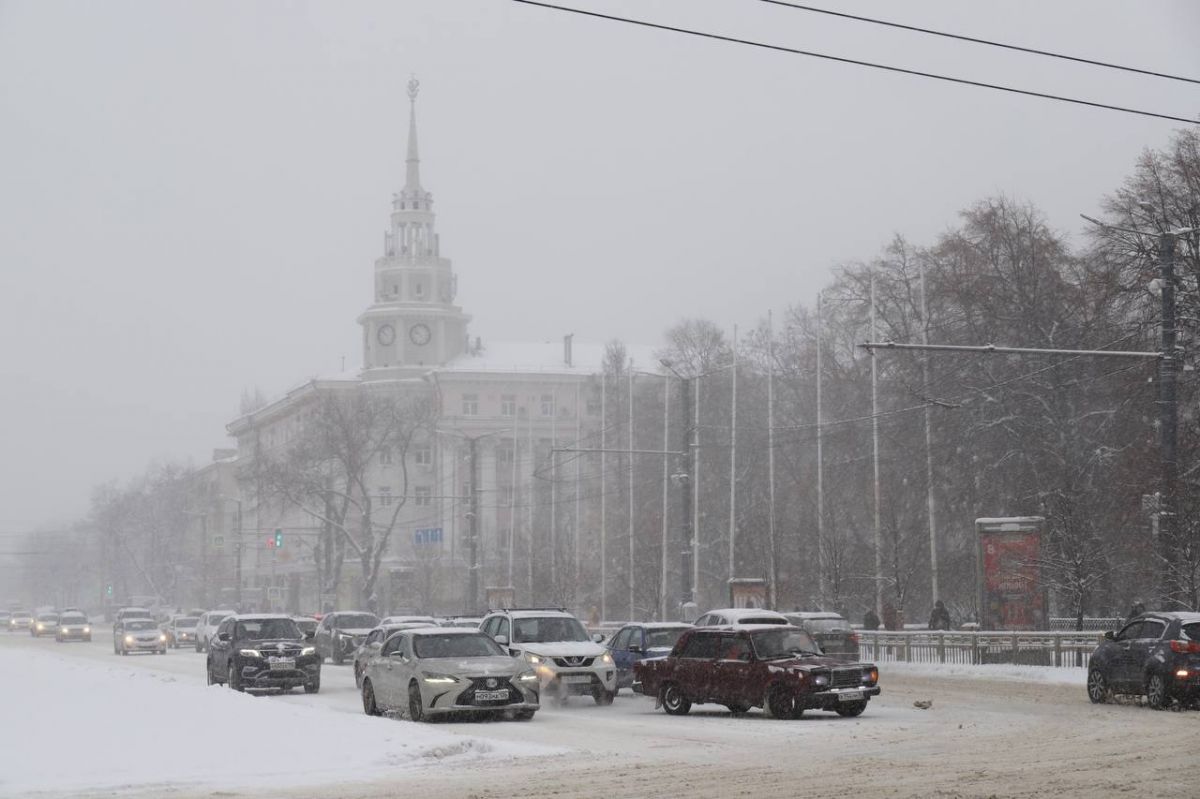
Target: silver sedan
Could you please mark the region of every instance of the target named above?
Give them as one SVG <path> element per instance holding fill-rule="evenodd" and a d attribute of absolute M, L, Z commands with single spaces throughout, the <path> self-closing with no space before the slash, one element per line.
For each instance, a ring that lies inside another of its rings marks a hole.
<path fill-rule="evenodd" d="M 424 721 L 435 715 L 456 714 L 501 716 L 523 720 L 531 719 L 539 707 L 539 679 L 523 659 L 512 658 L 489 637 L 477 630 L 446 628 L 421 628 L 398 631 L 387 638 L 380 649 L 367 660 L 362 681 L 363 710 L 370 716 L 398 710 L 414 721 Z"/>

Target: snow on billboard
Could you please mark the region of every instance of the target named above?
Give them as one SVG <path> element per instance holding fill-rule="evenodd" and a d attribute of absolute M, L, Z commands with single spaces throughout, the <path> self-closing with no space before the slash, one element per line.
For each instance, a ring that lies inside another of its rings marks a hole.
<path fill-rule="evenodd" d="M 976 526 L 979 542 L 979 578 L 981 625 L 984 630 L 1032 630 L 1047 629 L 1047 600 L 1039 569 L 1041 532 L 1044 521 L 1041 517 L 1012 517 L 1004 518 L 976 519 Z"/>

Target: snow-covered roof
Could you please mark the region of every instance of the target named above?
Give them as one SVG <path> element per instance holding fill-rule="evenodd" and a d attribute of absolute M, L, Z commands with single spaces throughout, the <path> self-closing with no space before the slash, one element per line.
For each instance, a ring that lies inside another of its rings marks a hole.
<path fill-rule="evenodd" d="M 723 609 L 712 609 L 707 613 L 718 613 L 727 618 L 733 621 L 751 617 L 764 618 L 775 618 L 781 620 L 786 621 L 786 617 L 782 614 L 775 611 L 765 609 L 745 608 L 727 608 Z"/>
<path fill-rule="evenodd" d="M 782 614 L 789 618 L 814 619 L 831 619 L 844 620 L 845 617 L 833 612 L 804 612 L 799 611 Z"/>
<path fill-rule="evenodd" d="M 499 610 L 494 612 L 504 614 L 514 618 L 533 618 L 546 617 L 575 618 L 575 616 L 567 611 L 548 609 L 541 610 L 535 609 L 529 609 L 525 610 Z"/>
<path fill-rule="evenodd" d="M 536 342 L 522 341 L 484 341 L 482 349 L 477 354 L 460 356 L 444 366 L 438 367 L 436 371 L 449 372 L 549 373 L 585 375 L 599 373 L 603 367 L 606 344 L 575 341 L 571 346 L 571 366 L 566 364 L 564 342 L 560 339 Z M 634 370 L 662 372 L 654 347 L 626 345 L 627 357 L 632 359 Z"/>
<path fill-rule="evenodd" d="M 413 628 L 401 631 L 406 634 L 419 635 L 461 635 L 480 634 L 480 630 L 473 628 L 451 628 L 433 626 L 429 627 Z"/>
<path fill-rule="evenodd" d="M 267 620 L 282 619 L 293 620 L 291 616 L 287 614 L 265 613 L 246 613 L 242 614 L 234 614 L 235 621 L 250 620 Z"/>

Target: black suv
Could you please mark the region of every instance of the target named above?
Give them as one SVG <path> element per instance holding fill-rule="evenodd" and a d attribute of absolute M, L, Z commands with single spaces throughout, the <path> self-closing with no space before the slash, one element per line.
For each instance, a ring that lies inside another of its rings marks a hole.
<path fill-rule="evenodd" d="M 288 616 L 271 614 L 246 614 L 230 616 L 222 621 L 209 645 L 206 666 L 207 684 L 228 684 L 230 688 L 239 691 L 250 689 L 277 689 L 284 691 L 301 686 L 309 693 L 317 693 L 320 687 L 321 660 L 309 638 L 302 634 L 293 619 Z"/>
<path fill-rule="evenodd" d="M 1133 618 L 1117 633 L 1107 632 L 1090 659 L 1087 686 L 1088 696 L 1093 703 L 1107 702 L 1114 694 L 1146 695 L 1148 704 L 1155 709 L 1165 709 L 1175 701 L 1187 703 L 1200 698 L 1200 612 L 1149 612 Z"/>

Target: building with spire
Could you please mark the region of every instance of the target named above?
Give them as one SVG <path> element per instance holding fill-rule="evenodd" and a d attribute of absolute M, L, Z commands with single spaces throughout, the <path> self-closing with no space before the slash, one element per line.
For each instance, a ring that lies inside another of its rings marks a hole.
<path fill-rule="evenodd" d="M 249 410 L 226 427 L 237 443 L 242 531 L 234 534 L 243 605 L 292 613 L 369 606 L 380 612 L 476 613 L 488 603 L 547 602 L 574 604 L 582 613 L 605 605 L 610 588 L 596 549 L 604 538 L 597 460 L 557 450 L 598 445 L 602 423 L 601 379 L 607 348 L 576 343 L 570 334 L 541 342 L 493 342 L 470 333 L 470 316 L 456 304 L 457 279 L 450 259 L 442 255 L 432 194 L 422 183 L 415 108 L 420 85 L 414 77 L 406 86 L 410 112 L 403 188 L 392 196 L 390 215 L 372 275 L 372 301 L 357 319 L 362 331 L 362 370 L 309 380 L 262 407 Z M 331 402 L 349 406 L 365 397 L 386 398 L 409 408 L 425 402 L 429 414 L 402 438 L 363 442 L 355 497 L 301 473 L 289 487 L 280 485 L 312 430 L 325 423 Z M 363 552 L 364 520 L 378 539 L 386 529 L 387 545 L 377 552 Z M 628 354 L 642 368 L 653 365 L 653 353 L 646 349 Z M 366 573 L 375 575 L 370 592 L 360 591 Z"/>

